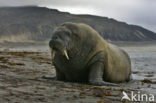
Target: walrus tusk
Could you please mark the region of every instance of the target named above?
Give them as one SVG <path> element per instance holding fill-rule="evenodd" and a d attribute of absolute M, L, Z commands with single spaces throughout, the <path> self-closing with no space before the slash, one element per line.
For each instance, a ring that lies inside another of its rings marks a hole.
<path fill-rule="evenodd" d="M 69 61 L 69 57 L 66 50 L 64 50 L 64 54 Z"/>
<path fill-rule="evenodd" d="M 52 59 L 54 59 L 56 52 L 55 50 L 51 50 L 51 55 Z"/>

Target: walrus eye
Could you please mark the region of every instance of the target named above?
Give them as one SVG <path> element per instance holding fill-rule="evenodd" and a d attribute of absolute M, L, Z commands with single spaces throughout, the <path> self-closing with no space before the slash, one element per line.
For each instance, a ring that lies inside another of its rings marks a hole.
<path fill-rule="evenodd" d="M 59 34 L 58 36 L 55 36 L 54 39 L 56 41 L 60 38 Z"/>

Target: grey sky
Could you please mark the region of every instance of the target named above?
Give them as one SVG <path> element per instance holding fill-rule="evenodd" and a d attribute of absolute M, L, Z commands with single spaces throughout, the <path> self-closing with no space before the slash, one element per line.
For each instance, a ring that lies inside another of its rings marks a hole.
<path fill-rule="evenodd" d="M 13 6 L 32 5 L 45 6 L 51 8 L 55 8 L 61 11 L 67 11 L 71 13 L 78 14 L 91 14 L 95 15 L 104 16 L 111 18 L 117 19 L 117 20 L 126 22 L 130 24 L 134 24 L 142 26 L 146 28 L 155 32 L 156 32 L 156 0 L 0 0 L 0 6 Z"/>

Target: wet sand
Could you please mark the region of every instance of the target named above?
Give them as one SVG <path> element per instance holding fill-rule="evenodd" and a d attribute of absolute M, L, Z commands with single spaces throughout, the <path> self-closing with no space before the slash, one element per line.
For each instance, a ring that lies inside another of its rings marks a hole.
<path fill-rule="evenodd" d="M 65 82 L 60 81 L 46 80 L 41 78 L 42 76 L 47 75 L 55 76 L 55 70 L 53 65 L 51 64 L 50 53 L 48 50 L 48 48 L 39 50 L 40 49 L 32 49 L 20 50 L 15 48 L 11 49 L 1 48 L 0 55 L 0 103 L 110 103 L 112 102 L 117 103 L 121 103 L 122 91 L 125 91 L 129 96 L 132 90 L 136 93 L 141 92 L 139 93 L 155 94 L 155 103 L 156 101 L 156 54 L 155 49 L 156 51 L 156 46 L 151 49 L 145 49 L 149 47 L 141 47 L 144 48 L 143 50 L 138 47 L 121 47 L 126 50 L 129 54 L 131 58 L 132 64 L 133 81 L 126 83 L 119 83 L 119 87 L 103 86 L 95 86 L 84 84 Z M 127 100 L 123 102 L 128 102 Z"/>

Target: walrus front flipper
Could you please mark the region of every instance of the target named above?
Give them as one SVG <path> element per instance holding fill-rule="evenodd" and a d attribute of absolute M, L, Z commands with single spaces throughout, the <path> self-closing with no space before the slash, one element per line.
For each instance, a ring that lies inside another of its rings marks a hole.
<path fill-rule="evenodd" d="M 98 86 L 119 86 L 117 84 L 108 82 L 102 81 L 94 81 L 90 82 L 90 84 Z"/>
<path fill-rule="evenodd" d="M 53 80 L 57 80 L 56 75 L 55 77 L 43 76 L 40 78 L 44 79 Z"/>
<path fill-rule="evenodd" d="M 102 81 L 102 85 L 105 86 L 120 86 L 118 85 L 117 84 L 108 82 Z"/>
<path fill-rule="evenodd" d="M 93 85 L 102 86 L 102 85 L 105 86 L 119 86 L 116 84 L 103 81 L 102 77 L 103 77 L 104 66 L 102 62 L 99 61 L 91 65 L 90 69 L 89 78 L 89 83 Z"/>
<path fill-rule="evenodd" d="M 56 68 L 56 76 L 47 76 L 49 75 L 45 76 L 42 76 L 43 79 L 54 80 L 65 81 L 65 75 L 62 73 Z"/>

